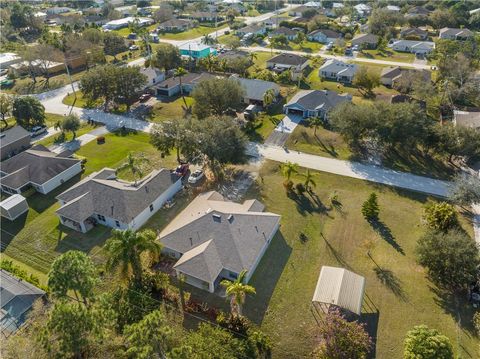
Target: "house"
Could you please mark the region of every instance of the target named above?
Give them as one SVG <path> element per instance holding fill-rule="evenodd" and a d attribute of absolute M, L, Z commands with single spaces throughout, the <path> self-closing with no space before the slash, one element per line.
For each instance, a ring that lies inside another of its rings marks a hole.
<path fill-rule="evenodd" d="M 192 21 L 191 20 L 181 19 L 171 19 L 161 23 L 157 28 L 158 31 L 163 32 L 181 32 L 189 29 L 193 27 L 194 25 Z"/>
<path fill-rule="evenodd" d="M 302 73 L 304 69 L 308 66 L 309 62 L 308 58 L 301 56 L 293 54 L 287 53 L 282 53 L 266 61 L 266 68 L 278 73 L 280 73 L 286 70 L 290 70 L 292 75 L 292 80 L 295 80 Z"/>
<path fill-rule="evenodd" d="M 14 53 L 0 53 L 0 69 L 4 69 L 9 67 L 14 64 L 18 63 L 22 61 L 21 57 Z"/>
<path fill-rule="evenodd" d="M 138 26 L 143 27 L 148 26 L 154 23 L 154 20 L 150 18 L 140 17 L 128 17 L 120 19 L 109 21 L 104 26 L 103 24 L 102 29 L 107 30 L 117 30 L 123 28 L 128 27 L 130 23 L 138 23 Z"/>
<path fill-rule="evenodd" d="M 55 15 L 62 14 L 70 12 L 74 12 L 75 10 L 71 8 L 67 7 L 51 7 L 46 9 L 46 14 L 49 15 Z"/>
<path fill-rule="evenodd" d="M 261 24 L 251 24 L 253 25 L 249 25 L 237 30 L 235 34 L 239 37 L 243 37 L 248 34 L 253 34 L 253 36 L 261 35 L 261 36 L 265 35 L 267 31 L 265 25 Z"/>
<path fill-rule="evenodd" d="M 22 76 L 27 74 L 31 71 L 33 71 L 37 74 L 41 74 L 46 69 L 50 75 L 56 74 L 65 71 L 65 67 L 64 63 L 52 61 L 35 60 L 30 62 L 26 61 L 21 62 L 10 65 L 9 68 L 10 72 L 16 76 Z"/>
<path fill-rule="evenodd" d="M 41 298 L 45 295 L 46 292 L 29 283 L 21 279 L 14 276 L 8 272 L 0 268 L 0 287 L 1 299 L 0 322 L 0 328 L 2 335 L 2 339 L 6 338 L 13 334 L 24 325 L 28 318 L 28 314 L 32 307 L 35 301 Z"/>
<path fill-rule="evenodd" d="M 269 37 L 281 36 L 282 35 L 286 37 L 289 41 L 291 41 L 297 38 L 299 31 L 294 30 L 286 27 L 278 27 L 278 28 L 274 30 L 269 33 Z"/>
<path fill-rule="evenodd" d="M 217 54 L 217 50 L 207 45 L 200 42 L 189 42 L 179 45 L 178 47 L 181 55 L 189 57 L 195 59 L 199 59 L 204 58 L 210 55 L 210 54 L 215 55 Z"/>
<path fill-rule="evenodd" d="M 14 127 L 4 131 L 0 135 L 0 160 L 3 160 L 16 154 L 30 147 L 31 134 L 22 127 L 20 126 L 14 126 Z"/>
<path fill-rule="evenodd" d="M 149 87 L 157 84 L 165 80 L 165 74 L 164 72 L 157 69 L 157 68 L 152 67 L 142 68 L 144 67 L 140 68 L 140 73 L 141 73 L 147 77 L 147 83 L 145 87 Z"/>
<path fill-rule="evenodd" d="M 334 91 L 326 90 L 301 90 L 295 94 L 292 98 L 284 107 L 285 114 L 296 114 L 301 116 L 304 118 L 317 117 L 326 119 L 328 112 L 338 104 L 344 102 L 351 102 L 352 96 L 348 94 L 344 94 L 340 95 Z"/>
<path fill-rule="evenodd" d="M 405 18 L 420 17 L 428 17 L 430 13 L 430 10 L 429 10 L 424 7 L 420 6 L 416 6 L 411 8 L 406 12 L 405 17 Z"/>
<path fill-rule="evenodd" d="M 2 191 L 12 194 L 21 193 L 32 186 L 38 193 L 47 194 L 82 171 L 81 160 L 67 157 L 51 152 L 45 147 L 41 145 L 36 145 L 0 163 L 1 185 Z"/>
<path fill-rule="evenodd" d="M 29 207 L 25 197 L 19 194 L 15 194 L 11 196 L 0 202 L 0 211 L 1 216 L 10 220 L 13 221 L 29 210 Z"/>
<path fill-rule="evenodd" d="M 352 46 L 357 46 L 363 49 L 375 49 L 377 46 L 379 38 L 377 35 L 371 34 L 359 34 L 354 37 L 351 42 Z"/>
<path fill-rule="evenodd" d="M 308 11 L 312 9 L 312 7 L 304 5 L 300 6 L 299 6 L 290 10 L 289 11 L 289 16 L 296 17 L 302 17 L 304 12 Z"/>
<path fill-rule="evenodd" d="M 179 215 L 168 224 L 158 237 L 163 246 L 163 253 L 178 260 L 173 267 L 178 276 L 183 275 L 186 283 L 213 293 L 223 279 L 235 280 L 243 270 L 247 271 L 245 282 L 248 283 L 262 257 L 268 248 L 280 225 L 280 215 L 264 211 L 264 205 L 256 200 L 248 200 L 242 203 L 227 202 L 222 195 L 215 191 L 199 194 Z"/>
<path fill-rule="evenodd" d="M 415 27 L 411 28 L 408 28 L 401 30 L 400 34 L 401 38 L 406 39 L 413 39 L 426 40 L 428 37 L 428 32 L 425 30 Z"/>
<path fill-rule="evenodd" d="M 480 130 L 480 110 L 479 108 L 469 111 L 454 110 L 454 116 L 453 123 L 457 126 L 478 129 L 476 130 Z"/>
<path fill-rule="evenodd" d="M 473 37 L 473 32 L 468 29 L 464 28 L 463 29 L 455 28 L 450 28 L 446 27 L 439 30 L 439 38 L 441 39 L 458 40 L 466 40 Z"/>
<path fill-rule="evenodd" d="M 393 5 L 388 5 L 384 8 L 388 11 L 395 12 L 400 12 L 400 10 L 401 10 L 399 6 Z"/>
<path fill-rule="evenodd" d="M 319 42 L 320 43 L 327 44 L 331 42 L 334 42 L 338 39 L 342 38 L 342 34 L 332 30 L 328 29 L 320 29 L 310 32 L 307 36 L 308 40 L 311 41 Z"/>
<path fill-rule="evenodd" d="M 262 24 L 269 29 L 272 29 L 278 27 L 280 23 L 281 23 L 284 21 L 290 21 L 291 19 L 285 15 L 279 15 L 277 16 L 273 16 L 263 21 Z"/>
<path fill-rule="evenodd" d="M 84 233 L 91 229 L 97 223 L 113 228 L 124 230 L 128 229 L 137 230 L 169 200 L 182 188 L 181 177 L 165 169 L 155 170 L 139 181 L 135 183 L 121 180 L 116 177 L 116 169 L 105 168 L 100 171 L 93 173 L 84 179 L 56 197 L 61 206 L 56 212 L 62 224 L 73 229 Z"/>
<path fill-rule="evenodd" d="M 347 83 L 351 83 L 359 67 L 355 64 L 350 64 L 334 59 L 329 59 L 320 67 L 319 71 L 319 75 L 321 78 L 332 79 L 339 82 Z"/>
<path fill-rule="evenodd" d="M 359 16 L 364 17 L 370 14 L 372 10 L 372 8 L 368 5 L 362 3 L 354 6 L 354 8 L 358 14 Z"/>
<path fill-rule="evenodd" d="M 164 96 L 169 97 L 177 95 L 181 93 L 183 89 L 183 93 L 187 94 L 191 93 L 196 85 L 204 80 L 214 78 L 215 76 L 208 73 L 205 72 L 201 73 L 189 73 L 183 76 L 181 80 L 182 82 L 182 86 L 180 86 L 180 77 L 173 77 L 166 79 L 155 86 L 157 96 Z"/>
<path fill-rule="evenodd" d="M 389 41 L 388 47 L 389 47 L 396 51 L 404 52 L 408 52 L 416 54 L 420 54 L 423 55 L 431 53 L 435 48 L 435 43 L 427 41 L 403 40 L 397 40 L 393 39 Z"/>
<path fill-rule="evenodd" d="M 398 82 L 405 74 L 414 72 L 418 78 L 420 78 L 426 83 L 431 81 L 431 72 L 427 70 L 423 70 L 403 69 L 397 66 L 395 67 L 388 67 L 383 69 L 381 73 L 380 82 L 385 86 L 390 87 L 394 87 L 396 82 Z"/>
<path fill-rule="evenodd" d="M 270 90 L 274 91 L 275 97 L 278 97 L 280 92 L 280 87 L 273 82 L 260 80 L 256 79 L 249 79 L 232 76 L 231 78 L 236 79 L 245 90 L 243 99 L 243 103 L 248 104 L 254 104 L 262 106 L 265 104 L 263 102 L 265 93 Z"/>
<path fill-rule="evenodd" d="M 190 15 L 190 19 L 195 20 L 201 23 L 204 22 L 209 22 L 222 21 L 223 17 L 214 12 L 210 12 L 200 11 L 199 12 L 195 12 Z"/>
<path fill-rule="evenodd" d="M 321 2 L 310 1 L 310 2 L 305 3 L 304 6 L 309 7 L 316 8 L 320 8 L 321 6 Z"/>
<path fill-rule="evenodd" d="M 342 3 L 340 2 L 336 2 L 332 4 L 331 8 L 327 9 L 326 10 L 326 15 L 329 17 L 335 17 L 337 14 L 337 10 L 341 10 L 345 5 Z"/>

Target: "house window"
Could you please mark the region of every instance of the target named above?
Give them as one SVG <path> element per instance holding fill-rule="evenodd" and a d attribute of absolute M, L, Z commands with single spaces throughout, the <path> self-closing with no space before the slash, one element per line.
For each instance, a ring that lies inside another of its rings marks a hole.
<path fill-rule="evenodd" d="M 105 222 L 105 217 L 102 215 L 98 214 L 97 217 L 99 221 Z"/>
<path fill-rule="evenodd" d="M 151 205 L 149 207 L 151 212 L 153 212 L 154 208 L 153 204 L 149 204 Z"/>
<path fill-rule="evenodd" d="M 120 223 L 117 219 L 115 222 L 115 223 L 117 227 L 120 227 Z"/>

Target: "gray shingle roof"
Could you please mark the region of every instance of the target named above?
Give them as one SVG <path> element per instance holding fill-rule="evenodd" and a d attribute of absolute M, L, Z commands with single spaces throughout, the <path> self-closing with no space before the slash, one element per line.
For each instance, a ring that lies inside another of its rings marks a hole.
<path fill-rule="evenodd" d="M 324 90 L 302 90 L 295 94 L 294 97 L 284 106 L 288 106 L 296 104 L 300 106 L 306 110 L 312 110 L 322 109 L 327 112 L 338 104 L 347 101 L 351 101 L 351 97 L 347 95 L 340 95 L 334 91 Z"/>
<path fill-rule="evenodd" d="M 324 71 L 334 73 L 338 75 L 347 76 L 354 76 L 358 68 L 359 67 L 355 64 L 351 64 L 347 63 L 334 59 L 329 59 L 319 68 L 320 72 Z"/>
<path fill-rule="evenodd" d="M 373 44 L 377 44 L 378 42 L 378 36 L 373 34 L 360 34 L 356 36 L 355 36 L 352 41 L 352 45 L 359 45 L 365 43 Z"/>
<path fill-rule="evenodd" d="M 448 35 L 451 36 L 451 35 L 455 36 L 468 37 L 473 36 L 473 32 L 466 28 L 461 29 L 459 28 L 450 28 L 447 27 L 440 29 L 439 34 L 440 37 L 444 35 Z"/>
<path fill-rule="evenodd" d="M 313 31 L 307 35 L 311 36 L 315 35 L 319 33 L 323 33 L 327 38 L 341 38 L 342 36 L 342 34 L 338 32 L 328 29 L 320 29 Z"/>
<path fill-rule="evenodd" d="M 277 64 L 296 66 L 301 65 L 308 61 L 308 58 L 301 56 L 293 54 L 287 53 L 282 53 L 268 60 L 267 62 Z"/>
<path fill-rule="evenodd" d="M 41 185 L 80 162 L 81 161 L 77 159 L 60 157 L 56 154 L 50 151 L 43 146 L 37 145 L 28 150 L 24 151 L 5 161 L 1 162 L 0 169 L 2 172 L 7 174 L 2 179 L 2 183 L 12 188 L 19 188 L 31 182 Z"/>
<path fill-rule="evenodd" d="M 271 32 L 270 35 L 273 36 L 285 35 L 286 36 L 295 36 L 300 32 L 286 27 L 279 27 Z"/>
<path fill-rule="evenodd" d="M 14 127 L 2 132 L 0 136 L 0 147 L 3 147 L 22 139 L 27 138 L 25 137 L 30 137 L 30 133 L 20 126 L 14 126 Z"/>
<path fill-rule="evenodd" d="M 174 267 L 197 278 L 210 282 L 215 279 L 223 268 L 239 273 L 243 270 L 251 270 L 267 240 L 273 235 L 277 228 L 281 216 L 267 212 L 261 212 L 263 205 L 255 200 L 246 201 L 242 204 L 225 201 L 219 193 L 213 191 L 198 195 L 159 235 L 159 239 L 165 247 L 183 255 Z"/>
<path fill-rule="evenodd" d="M 67 203 L 57 210 L 57 214 L 61 215 L 76 221 L 83 221 L 94 213 L 98 214 L 118 220 L 123 223 L 129 223 L 144 210 L 180 178 L 166 169 L 155 170 L 137 183 L 137 186 L 129 182 L 118 180 L 115 176 L 115 170 L 106 168 L 99 172 L 95 172 L 56 197 L 56 198 Z"/>
<path fill-rule="evenodd" d="M 170 19 L 159 24 L 159 27 L 181 27 L 187 25 L 191 25 L 192 23 L 192 21 L 191 20 L 183 19 Z"/>
<path fill-rule="evenodd" d="M 263 101 L 264 94 L 269 90 L 273 89 L 277 94 L 280 89 L 278 85 L 272 82 L 255 79 L 235 78 L 240 82 L 241 86 L 245 89 L 245 97 L 254 100 Z"/>

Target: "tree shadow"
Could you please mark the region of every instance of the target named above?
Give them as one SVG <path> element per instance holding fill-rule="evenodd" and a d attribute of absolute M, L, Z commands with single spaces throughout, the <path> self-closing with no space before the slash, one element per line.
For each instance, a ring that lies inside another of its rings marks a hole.
<path fill-rule="evenodd" d="M 374 221 L 369 221 L 373 229 L 388 243 L 398 252 L 403 255 L 405 255 L 405 253 L 403 249 L 400 244 L 396 241 L 389 227 L 381 221 L 379 220 L 372 220 Z"/>
<path fill-rule="evenodd" d="M 320 234 L 324 241 L 328 251 L 331 256 L 343 267 L 350 270 L 354 271 L 352 267 L 346 262 L 341 253 L 336 250 L 326 238 L 322 232 Z"/>
<path fill-rule="evenodd" d="M 394 272 L 386 268 L 378 266 L 373 269 L 376 275 L 378 280 L 390 290 L 391 290 L 393 294 L 403 301 L 406 302 L 408 298 L 405 293 L 402 286 L 402 282 L 394 273 Z"/>
<path fill-rule="evenodd" d="M 287 192 L 287 197 L 295 201 L 297 210 L 303 217 L 307 214 L 318 213 L 328 215 L 328 208 L 323 204 L 318 196 L 313 192 L 307 192 L 300 194 L 292 190 Z"/>
<path fill-rule="evenodd" d="M 82 233 L 69 228 L 59 223 L 55 229 L 57 231 L 58 241 L 54 251 L 61 253 L 64 253 L 70 250 L 78 250 L 89 254 L 94 247 L 102 247 L 111 234 L 111 228 L 100 225 L 97 225 L 86 233 Z"/>

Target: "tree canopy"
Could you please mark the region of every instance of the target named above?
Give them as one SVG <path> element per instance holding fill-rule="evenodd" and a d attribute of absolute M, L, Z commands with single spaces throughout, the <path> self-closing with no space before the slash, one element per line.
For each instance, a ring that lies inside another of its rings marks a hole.
<path fill-rule="evenodd" d="M 156 56 L 155 54 L 154 62 L 155 66 L 166 71 L 171 70 L 177 68 L 181 66 L 181 58 L 180 53 L 177 47 L 173 45 L 165 43 L 160 43 L 157 47 Z"/>
<path fill-rule="evenodd" d="M 14 100 L 12 110 L 12 114 L 15 118 L 18 125 L 28 129 L 34 126 L 44 125 L 46 116 L 45 115 L 45 108 L 36 97 L 29 96 L 23 97 L 18 97 Z"/>
<path fill-rule="evenodd" d="M 420 325 L 415 327 L 407 333 L 404 344 L 404 359 L 416 359 L 420 358 L 425 359 L 454 359 L 453 347 L 448 337 L 441 334 L 436 330 L 428 328 L 426 325 Z"/>

